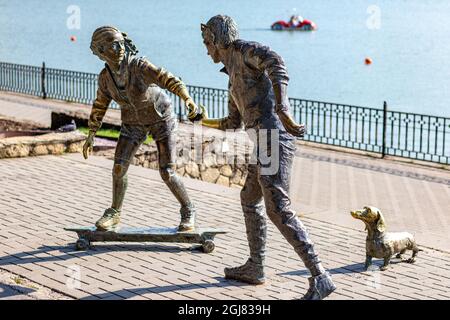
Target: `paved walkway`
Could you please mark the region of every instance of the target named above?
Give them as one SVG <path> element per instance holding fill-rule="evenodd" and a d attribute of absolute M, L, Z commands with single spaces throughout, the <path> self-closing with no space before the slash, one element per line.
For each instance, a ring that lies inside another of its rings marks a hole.
<path fill-rule="evenodd" d="M 65 296 L 55 292 L 49 289 L 18 276 L 0 269 L 0 300 L 43 300 L 41 299 L 50 300 L 59 300 L 63 299 L 66 300 L 71 298 Z"/>
<path fill-rule="evenodd" d="M 86 162 L 79 154 L 58 157 L 50 156 L 0 160 L 0 269 L 4 269 L 75 298 L 96 299 L 132 298 L 137 299 L 203 299 L 247 298 L 288 299 L 300 297 L 306 290 L 308 273 L 282 237 L 270 223 L 267 269 L 269 281 L 266 285 L 254 287 L 223 279 L 223 267 L 242 263 L 248 254 L 238 189 L 222 187 L 190 179 L 184 179 L 199 209 L 200 225 L 227 228 L 229 234 L 216 237 L 216 251 L 209 255 L 190 250 L 187 244 L 100 244 L 88 252 L 73 251 L 75 235 L 63 230 L 65 226 L 82 224 L 91 225 L 109 204 L 112 161 L 93 156 Z M 450 299 L 450 171 L 308 147 L 300 145 L 293 172 L 291 193 L 294 207 L 301 215 L 313 238 L 326 267 L 330 269 L 339 288 L 329 299 L 403 299 Z M 424 251 L 420 252 L 416 264 L 397 263 L 387 272 L 363 272 L 365 234 L 363 223 L 351 218 L 348 211 L 372 204 L 381 209 L 387 221 L 389 231 L 408 231 L 414 234 Z M 130 170 L 130 185 L 124 208 L 124 225 L 140 226 L 143 220 L 150 226 L 174 226 L 178 223 L 177 205 L 156 171 L 133 166 Z M 88 115 L 89 107 L 0 92 L 0 115 L 36 122 L 44 126 L 50 126 L 50 112 L 56 110 Z M 106 119 L 112 123 L 120 122 L 118 111 L 109 110 Z"/>
<path fill-rule="evenodd" d="M 71 225 L 91 225 L 109 204 L 112 161 L 92 156 L 87 162 L 78 154 L 60 156 L 46 156 L 0 160 L 0 267 L 35 282 L 74 298 L 97 299 L 284 299 L 299 298 L 306 290 L 308 273 L 292 250 L 270 223 L 268 232 L 267 275 L 269 282 L 262 286 L 245 285 L 235 281 L 225 281 L 222 268 L 243 262 L 248 253 L 238 189 L 228 188 L 189 179 L 184 180 L 198 208 L 198 220 L 201 226 L 225 227 L 229 233 L 217 236 L 215 252 L 208 254 L 190 250 L 189 244 L 129 244 L 125 243 L 99 244 L 87 252 L 75 251 L 73 245 L 76 238 L 74 234 L 64 231 L 63 227 Z M 424 247 L 415 264 L 395 263 L 389 271 L 382 271 L 363 272 L 365 233 L 323 218 L 317 221 L 313 212 L 302 219 L 308 228 L 325 265 L 333 275 L 339 289 L 329 299 L 450 299 L 450 254 Z M 130 170 L 129 189 L 124 207 L 123 224 L 129 226 L 141 226 L 143 221 L 150 226 L 174 226 L 178 223 L 177 205 L 161 180 L 157 171 L 132 166 Z"/>
<path fill-rule="evenodd" d="M 304 146 L 299 146 L 293 172 L 291 194 L 294 208 L 303 214 L 312 215 L 319 220 L 363 230 L 362 222 L 350 218 L 349 211 L 368 205 L 378 207 L 385 216 L 389 230 L 394 231 L 406 230 L 413 233 L 419 242 L 432 248 L 436 248 L 450 252 L 450 170 L 437 169 L 418 165 L 401 163 L 391 160 L 370 158 L 370 157 Z M 12 118 L 37 122 L 43 126 L 50 126 L 52 111 L 75 115 L 87 119 L 91 109 L 85 105 L 54 100 L 44 100 L 38 97 L 5 92 L 0 92 L 0 114 Z M 109 109 L 103 121 L 120 125 L 120 110 Z M 216 130 L 204 129 L 205 134 L 213 134 Z M 190 125 L 180 125 L 186 127 Z"/>
<path fill-rule="evenodd" d="M 387 231 L 407 231 L 413 233 L 420 244 L 450 252 L 450 170 L 428 168 L 417 165 L 405 164 L 390 160 L 386 160 L 328 150 L 299 146 L 293 172 L 291 193 L 295 208 L 304 214 L 329 223 L 334 223 L 364 231 L 364 224 L 350 216 L 350 211 L 369 205 L 379 208 L 383 214 L 387 224 Z"/>

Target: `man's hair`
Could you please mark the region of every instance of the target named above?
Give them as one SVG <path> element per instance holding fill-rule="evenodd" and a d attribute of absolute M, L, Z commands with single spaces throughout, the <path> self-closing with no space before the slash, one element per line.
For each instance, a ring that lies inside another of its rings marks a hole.
<path fill-rule="evenodd" d="M 210 19 L 206 24 L 206 28 L 213 36 L 214 40 L 214 44 L 215 44 L 222 48 L 227 48 L 232 42 L 236 40 L 239 36 L 237 25 L 234 20 L 230 17 L 225 15 L 216 15 Z M 202 30 L 206 31 L 203 26 L 202 24 Z"/>
<path fill-rule="evenodd" d="M 91 43 L 90 47 L 94 54 L 98 56 L 103 52 L 105 43 L 105 39 L 108 34 L 115 33 L 120 33 L 124 37 L 125 43 L 125 50 L 131 54 L 135 55 L 138 51 L 136 47 L 128 37 L 126 33 L 122 32 L 113 26 L 104 26 L 97 28 L 94 32 L 92 36 Z"/>

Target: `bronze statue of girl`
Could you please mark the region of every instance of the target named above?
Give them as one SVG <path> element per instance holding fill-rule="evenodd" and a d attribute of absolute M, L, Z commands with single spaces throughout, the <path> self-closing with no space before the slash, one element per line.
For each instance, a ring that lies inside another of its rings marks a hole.
<path fill-rule="evenodd" d="M 158 151 L 160 175 L 180 204 L 181 221 L 178 230 L 185 231 L 193 229 L 195 224 L 195 207 L 189 198 L 185 188 L 175 171 L 175 144 L 173 131 L 176 124 L 173 114 L 171 101 L 162 89 L 166 89 L 181 98 L 190 112 L 187 118 L 194 119 L 199 109 L 190 96 L 183 82 L 172 74 L 163 68 L 158 68 L 145 58 L 136 56 L 138 51 L 135 46 L 125 33 L 112 26 L 102 26 L 93 33 L 91 44 L 91 51 L 105 62 L 105 67 L 99 74 L 97 96 L 93 104 L 89 120 L 89 134 L 83 148 L 83 154 L 86 159 L 92 150 L 94 137 L 101 124 L 110 102 L 114 100 L 120 105 L 122 125 L 118 142 L 116 147 L 113 171 L 112 204 L 110 208 L 106 209 L 103 215 L 96 223 L 97 230 L 113 230 L 118 226 L 123 202 L 127 186 L 127 171 L 131 160 L 141 144 L 146 140 L 147 135 L 151 134 L 156 143 Z"/>

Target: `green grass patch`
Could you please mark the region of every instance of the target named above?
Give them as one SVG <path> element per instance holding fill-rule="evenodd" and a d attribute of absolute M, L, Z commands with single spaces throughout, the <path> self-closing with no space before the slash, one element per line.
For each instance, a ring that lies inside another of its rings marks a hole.
<path fill-rule="evenodd" d="M 116 140 L 118 139 L 120 135 L 120 131 L 119 130 L 109 129 L 99 129 L 96 133 L 97 138 L 98 137 L 105 138 Z M 83 133 L 87 135 L 89 132 L 89 128 L 85 127 L 79 127 L 78 130 Z M 148 144 L 152 143 L 153 140 L 151 135 L 150 134 L 144 142 L 144 144 Z"/>
<path fill-rule="evenodd" d="M 16 284 L 21 285 L 23 285 L 24 284 L 24 280 L 20 277 L 18 276 L 14 276 L 13 280 Z"/>

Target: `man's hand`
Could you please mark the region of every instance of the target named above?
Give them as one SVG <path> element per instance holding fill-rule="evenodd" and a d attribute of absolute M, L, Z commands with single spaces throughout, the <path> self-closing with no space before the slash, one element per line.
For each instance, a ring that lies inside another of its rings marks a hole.
<path fill-rule="evenodd" d="M 217 129 L 220 129 L 220 126 L 222 119 L 209 119 L 207 111 L 205 107 L 206 106 L 200 105 L 201 111 L 201 124 L 206 127 Z"/>
<path fill-rule="evenodd" d="M 88 137 L 87 138 L 83 146 L 83 155 L 85 159 L 88 159 L 89 153 L 91 153 L 93 149 L 95 132 L 89 131 Z"/>
<path fill-rule="evenodd" d="M 189 111 L 188 117 L 189 119 L 193 116 L 195 116 L 198 112 L 199 108 L 195 103 L 192 98 L 189 98 L 185 100 L 185 105 L 186 107 Z"/>
<path fill-rule="evenodd" d="M 303 138 L 306 131 L 305 125 L 303 124 L 297 124 L 287 112 L 282 110 L 278 112 L 278 115 L 286 131 L 294 136 L 298 137 Z"/>
<path fill-rule="evenodd" d="M 279 117 L 286 131 L 294 136 L 303 138 L 306 130 L 304 124 L 297 124 L 292 118 L 289 113 L 290 106 L 287 94 L 287 84 L 278 83 L 273 86 L 275 97 L 276 105 L 275 110 Z"/>
<path fill-rule="evenodd" d="M 196 105 L 192 98 L 189 98 L 185 101 L 186 107 L 189 111 L 188 115 L 188 119 L 193 122 L 198 121 L 204 119 L 206 115 L 206 111 L 204 106 L 200 106 Z"/>

